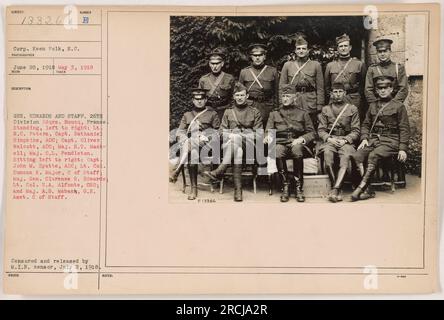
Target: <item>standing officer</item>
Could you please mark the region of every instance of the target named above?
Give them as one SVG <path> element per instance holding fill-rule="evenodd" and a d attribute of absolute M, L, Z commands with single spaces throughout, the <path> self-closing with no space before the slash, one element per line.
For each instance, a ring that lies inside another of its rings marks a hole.
<path fill-rule="evenodd" d="M 361 142 L 356 153 L 352 155 L 355 160 L 362 178 L 362 181 L 352 194 L 351 201 L 366 199 L 369 195 L 364 193 L 368 187 L 371 176 L 375 170 L 378 160 L 390 157 L 397 155 L 398 161 L 405 162 L 407 158 L 407 152 L 410 130 L 407 112 L 404 104 L 392 98 L 394 78 L 389 76 L 379 76 L 375 81 L 376 90 L 379 100 L 371 105 L 370 105 L 361 128 Z M 368 163 L 367 170 L 364 171 L 364 161 L 368 157 Z"/>
<path fill-rule="evenodd" d="M 332 188 L 328 196 L 328 200 L 332 202 L 342 201 L 341 190 L 343 181 L 348 168 L 351 155 L 356 151 L 354 145 L 358 141 L 360 132 L 360 126 L 359 113 L 357 107 L 351 104 L 344 102 L 345 93 L 345 88 L 343 83 L 338 82 L 332 84 L 331 103 L 323 108 L 320 119 L 318 130 L 319 137 L 325 142 L 320 148 L 320 152 L 323 152 L 325 169 L 330 179 Z M 339 155 L 339 169 L 336 176 L 333 167 L 335 154 Z"/>
<path fill-rule="evenodd" d="M 359 112 L 361 120 L 365 114 L 364 106 L 361 102 L 361 95 L 363 92 L 363 87 L 365 82 L 366 68 L 363 62 L 354 57 L 351 57 L 350 54 L 352 47 L 350 43 L 350 39 L 348 35 L 344 34 L 336 38 L 336 41 L 338 53 L 338 59 L 327 64 L 325 72 L 325 90 L 330 94 L 332 83 L 339 82 L 343 83 L 346 91 L 346 96 L 344 101 L 357 107 Z"/>
<path fill-rule="evenodd" d="M 279 201 L 286 202 L 289 200 L 289 190 L 288 173 L 284 164 L 287 158 L 295 159 L 293 168 L 296 185 L 296 198 L 298 202 L 304 202 L 305 198 L 303 192 L 303 158 L 311 155 L 306 147 L 316 139 L 316 133 L 311 120 L 309 113 L 300 106 L 295 106 L 295 101 L 296 93 L 295 86 L 288 84 L 281 89 L 282 97 L 282 107 L 270 113 L 266 128 L 267 131 L 276 130 L 276 145 L 275 152 L 277 168 L 283 182 L 283 191 Z M 264 140 L 265 143 L 271 143 L 271 136 L 267 134 Z"/>
<path fill-rule="evenodd" d="M 204 172 L 211 180 L 216 181 L 223 176 L 229 164 L 234 160 L 233 169 L 234 195 L 234 201 L 242 201 L 242 182 L 241 178 L 242 168 L 242 164 L 245 152 L 249 151 L 254 152 L 254 148 L 256 135 L 256 130 L 263 128 L 261 115 L 259 111 L 253 106 L 254 102 L 248 100 L 247 88 L 240 83 L 236 83 L 234 87 L 233 96 L 234 101 L 232 108 L 226 109 L 222 119 L 220 129 L 223 140 L 222 151 L 223 149 L 223 160 L 216 170 Z"/>
<path fill-rule="evenodd" d="M 281 89 L 288 84 L 295 86 L 296 94 L 295 103 L 309 113 L 309 114 L 316 129 L 318 124 L 317 116 L 324 105 L 324 81 L 322 72 L 322 68 L 319 62 L 311 60 L 309 58 L 308 42 L 300 35 L 295 42 L 295 49 L 296 59 L 291 61 L 287 61 L 282 68 L 279 85 L 280 89 Z"/>
<path fill-rule="evenodd" d="M 239 77 L 239 82 L 245 86 L 250 100 L 255 102 L 254 106 L 260 111 L 264 127 L 268 118 L 270 111 L 276 107 L 278 103 L 278 73 L 276 68 L 265 64 L 267 48 L 264 44 L 251 44 L 248 48 L 251 61 L 251 65 L 241 70 Z"/>
<path fill-rule="evenodd" d="M 185 112 L 180 122 L 176 137 L 181 145 L 181 152 L 178 166 L 170 176 L 170 182 L 175 183 L 185 163 L 188 163 L 188 168 L 190 179 L 191 189 L 187 200 L 194 200 L 197 196 L 197 182 L 198 168 L 200 149 L 209 143 L 215 132 L 211 136 L 211 129 L 219 130 L 220 122 L 216 111 L 208 110 L 205 106 L 207 102 L 207 90 L 199 88 L 194 88 L 190 90 L 193 97 L 193 110 Z"/>
<path fill-rule="evenodd" d="M 234 84 L 235 81 L 232 75 L 221 71 L 224 65 L 225 51 L 220 48 L 216 48 L 209 54 L 209 65 L 211 72 L 201 77 L 199 81 L 199 87 L 208 90 L 208 99 L 207 103 L 212 109 L 217 111 L 220 120 L 221 119 L 226 108 L 228 108 L 231 102 L 231 97 Z"/>
<path fill-rule="evenodd" d="M 372 43 L 376 48 L 377 55 L 379 62 L 371 65 L 368 69 L 365 84 L 365 95 L 368 103 L 370 104 L 376 102 L 377 98 L 375 91 L 374 92 L 375 87 L 374 82 L 377 77 L 382 76 L 389 76 L 394 78 L 392 95 L 394 100 L 404 103 L 405 100 L 408 94 L 408 82 L 404 66 L 398 63 L 391 61 L 391 45 L 393 41 L 387 38 L 379 38 Z"/>

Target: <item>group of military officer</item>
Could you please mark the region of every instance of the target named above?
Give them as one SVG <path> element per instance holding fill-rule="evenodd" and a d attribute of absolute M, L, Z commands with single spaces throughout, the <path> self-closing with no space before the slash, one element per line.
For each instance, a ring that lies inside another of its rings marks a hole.
<path fill-rule="evenodd" d="M 289 201 L 289 181 L 295 181 L 295 195 L 298 202 L 305 201 L 303 190 L 303 159 L 310 156 L 318 137 L 322 142 L 318 150 L 323 156 L 325 169 L 330 179 L 332 187 L 327 199 L 333 202 L 342 201 L 341 187 L 346 173 L 350 171 L 350 159 L 356 166 L 359 179 L 351 196 L 352 201 L 367 199 L 375 195 L 368 188 L 370 178 L 380 159 L 396 156 L 403 163 L 407 158 L 407 148 L 409 137 L 409 123 L 404 102 L 408 93 L 407 79 L 404 67 L 390 59 L 392 39 L 379 38 L 374 43 L 379 61 L 367 69 L 363 62 L 350 56 L 351 49 L 350 38 L 345 34 L 336 38 L 339 58 L 327 64 L 324 74 L 319 62 L 309 59 L 308 41 L 300 35 L 295 42 L 295 59 L 287 61 L 279 74 L 276 68 L 265 64 L 267 48 L 262 44 L 252 44 L 248 49 L 252 65 L 241 70 L 238 81 L 231 75 L 223 71 L 225 52 L 221 49 L 214 49 L 209 56 L 209 65 L 211 72 L 201 77 L 198 88 L 192 88 L 193 110 L 184 113 L 177 136 L 182 145 L 182 157 L 177 168 L 170 177 L 170 181 L 175 182 L 184 165 L 188 161 L 191 189 L 188 199 L 192 200 L 197 198 L 197 164 L 186 160 L 199 157 L 190 150 L 199 150 L 207 146 L 214 136 L 206 133 L 209 128 L 219 130 L 224 142 L 222 163 L 214 170 L 204 172 L 212 180 L 218 180 L 223 176 L 228 166 L 233 165 L 234 201 L 242 201 L 241 172 L 247 146 L 255 144 L 255 131 L 265 128 L 264 143 L 270 145 L 273 139 L 269 132 L 275 129 L 275 158 L 276 169 L 282 179 L 282 193 L 280 199 L 283 203 Z M 287 159 L 294 159 L 293 173 L 289 175 L 286 164 Z M 333 170 L 336 154 L 339 158 L 339 170 Z M 368 109 L 364 108 L 363 95 L 367 99 Z M 199 133 L 192 138 L 192 131 Z"/>

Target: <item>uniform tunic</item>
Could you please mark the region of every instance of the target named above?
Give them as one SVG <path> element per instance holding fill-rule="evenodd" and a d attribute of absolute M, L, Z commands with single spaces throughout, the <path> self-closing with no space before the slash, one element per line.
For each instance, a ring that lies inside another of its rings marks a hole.
<path fill-rule="evenodd" d="M 294 106 L 284 106 L 277 110 L 271 112 L 267 123 L 266 130 L 272 129 L 276 130 L 276 158 L 283 158 L 290 156 L 297 158 L 307 157 L 309 154 L 306 149 L 306 146 L 312 143 L 317 137 L 314 127 L 308 112 L 300 107 L 292 105 Z M 292 140 L 301 137 L 305 140 L 305 144 L 297 144 L 293 146 L 291 144 Z"/>
<path fill-rule="evenodd" d="M 254 152 L 256 133 L 255 131 L 263 128 L 261 113 L 254 106 L 254 102 L 248 101 L 243 105 L 239 106 L 233 103 L 231 108 L 225 110 L 225 112 L 222 118 L 220 129 L 223 139 L 223 149 L 224 153 L 223 160 L 224 163 L 229 163 L 233 157 L 238 161 L 242 160 L 243 152 L 247 147 Z M 237 139 L 230 141 L 228 137 L 232 133 L 238 133 Z M 232 153 L 229 151 L 235 151 Z M 252 156 L 254 159 L 254 154 Z"/>
<path fill-rule="evenodd" d="M 216 111 L 208 110 L 199 115 L 199 116 L 194 122 L 192 127 L 196 126 L 195 128 L 191 128 L 188 130 L 191 123 L 194 118 L 205 109 L 192 108 L 193 110 L 184 113 L 181 119 L 176 136 L 180 138 L 186 138 L 191 134 L 191 129 L 200 131 L 201 132 L 210 128 L 218 130 L 220 126 L 220 121 Z"/>
<path fill-rule="evenodd" d="M 324 160 L 326 164 L 332 166 L 334 162 L 334 155 L 338 153 L 340 161 L 340 167 L 347 167 L 351 156 L 355 151 L 354 144 L 359 140 L 360 128 L 359 112 L 356 106 L 349 104 L 337 122 L 331 133 L 331 135 L 329 134 L 335 122 L 341 111 L 345 108 L 346 104 L 343 104 L 339 109 L 331 104 L 324 107 L 320 117 L 320 121 L 318 129 L 318 133 L 324 144 L 320 147 L 320 151 L 324 153 Z M 348 143 L 339 148 L 327 141 L 329 137 L 347 140 Z"/>
<path fill-rule="evenodd" d="M 263 122 L 263 125 L 265 125 L 269 115 L 270 111 L 277 107 L 278 103 L 278 74 L 277 69 L 271 66 L 265 65 L 258 68 L 254 66 L 250 66 L 241 70 L 239 77 L 239 82 L 245 86 L 249 95 L 249 99 L 255 102 L 254 106 L 260 111 Z M 257 82 L 255 76 L 258 80 Z"/>
<path fill-rule="evenodd" d="M 357 107 L 360 113 L 361 117 L 363 117 L 364 113 L 363 107 L 361 103 L 361 96 L 365 82 L 366 68 L 363 62 L 355 58 L 340 58 L 327 64 L 325 72 L 325 89 L 329 95 L 330 93 L 333 82 L 338 82 L 343 83 L 347 93 L 344 101 L 352 104 Z"/>
<path fill-rule="evenodd" d="M 374 83 L 376 78 L 380 76 L 390 76 L 394 78 L 393 87 L 393 94 L 392 92 L 393 99 L 403 103 L 407 97 L 408 93 L 408 83 L 405 68 L 403 65 L 389 61 L 383 63 L 373 64 L 369 67 L 367 72 L 365 84 L 365 94 L 366 98 L 369 103 L 375 102 L 378 99 L 375 93 Z"/>
<path fill-rule="evenodd" d="M 217 131 L 220 126 L 220 121 L 216 111 L 213 110 L 193 108 L 191 111 L 185 112 L 180 122 L 176 135 L 179 141 L 186 142 L 181 145 L 181 153 L 189 154 L 193 160 L 191 161 L 199 161 L 199 148 L 211 148 L 210 145 L 213 138 L 218 136 Z M 187 142 L 187 138 L 196 136 L 197 139 L 200 134 L 205 135 L 210 141 L 206 143 L 201 140 L 194 139 Z M 195 131 L 199 131 L 197 133 L 195 136 Z M 195 119 L 198 114 L 199 116 Z"/>
<path fill-rule="evenodd" d="M 378 101 L 370 106 L 365 119 L 361 127 L 361 140 L 368 140 L 369 145 L 363 149 L 357 151 L 353 156 L 357 163 L 363 163 L 368 155 L 368 164 L 377 164 L 378 160 L 395 155 L 401 150 L 407 152 L 410 133 L 409 123 L 406 109 L 403 104 L 394 100 L 387 102 Z M 382 109 L 378 116 L 378 112 Z"/>
<path fill-rule="evenodd" d="M 303 62 L 299 62 L 295 60 L 293 61 L 287 61 L 282 68 L 279 85 L 280 89 L 288 84 L 293 84 L 295 85 L 298 97 L 296 100 L 297 105 L 310 113 L 315 113 L 321 110 L 321 109 L 324 104 L 324 81 L 322 72 L 322 68 L 319 62 L 310 60 Z"/>
<path fill-rule="evenodd" d="M 235 81 L 234 77 L 230 74 L 223 72 L 220 73 L 221 79 L 218 84 L 217 82 L 218 76 L 216 76 L 212 73 L 209 73 L 201 77 L 199 81 L 199 88 L 210 90 L 208 93 L 209 95 L 207 104 L 211 109 L 216 110 L 220 119 L 221 119 L 226 108 L 230 106 L 232 98 L 232 93 Z"/>

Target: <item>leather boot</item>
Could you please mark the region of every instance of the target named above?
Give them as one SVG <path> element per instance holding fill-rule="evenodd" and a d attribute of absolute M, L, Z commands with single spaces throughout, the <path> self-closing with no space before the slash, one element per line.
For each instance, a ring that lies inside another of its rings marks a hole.
<path fill-rule="evenodd" d="M 342 201 L 342 197 L 341 190 L 344 178 L 347 171 L 347 167 L 341 168 L 339 168 L 338 175 L 335 182 L 329 195 L 329 200 L 333 202 Z"/>
<path fill-rule="evenodd" d="M 304 184 L 303 175 L 303 158 L 299 158 L 301 159 L 295 159 L 294 162 L 294 176 L 296 184 L 295 188 L 296 190 L 296 200 L 299 202 L 305 202 L 305 197 L 303 193 L 303 182 Z"/>
<path fill-rule="evenodd" d="M 225 164 L 220 164 L 215 170 L 209 171 L 205 171 L 204 174 L 209 177 L 212 181 L 219 181 L 220 179 L 224 174 L 229 165 Z"/>
<path fill-rule="evenodd" d="M 370 198 L 374 198 L 375 196 L 375 192 L 372 190 L 370 185 L 368 185 L 368 187 L 360 194 L 359 199 L 360 200 L 366 200 Z"/>
<path fill-rule="evenodd" d="M 335 184 L 336 180 L 334 171 L 332 167 L 332 166 L 325 164 L 325 169 L 329 178 L 331 185 L 331 187 L 332 189 Z"/>
<path fill-rule="evenodd" d="M 184 166 L 184 164 L 180 164 L 173 172 L 169 177 L 169 182 L 174 183 L 176 183 L 177 180 L 179 175 L 180 175 L 180 173 Z"/>
<path fill-rule="evenodd" d="M 234 164 L 233 167 L 233 173 L 234 193 L 234 201 L 238 201 L 236 202 L 242 201 L 242 175 L 241 177 L 242 171 L 242 165 L 238 164 Z"/>
<path fill-rule="evenodd" d="M 189 174 L 190 178 L 190 182 L 191 188 L 190 192 L 188 196 L 188 200 L 195 200 L 197 197 L 197 183 L 198 165 L 196 164 L 192 164 L 194 165 L 188 165 Z"/>
<path fill-rule="evenodd" d="M 286 172 L 284 168 L 284 164 L 282 159 L 276 159 L 276 164 L 278 171 L 280 178 L 281 176 L 282 188 L 282 193 L 280 197 L 280 201 L 283 202 L 288 202 L 289 200 L 289 183 L 287 177 Z"/>
<path fill-rule="evenodd" d="M 365 171 L 364 164 L 362 163 L 358 164 L 355 165 L 357 166 L 352 166 L 352 185 L 355 190 L 360 183 L 365 173 Z"/>
<path fill-rule="evenodd" d="M 188 195 L 188 200 L 192 200 L 196 199 L 197 195 L 197 165 L 187 165 L 188 169 L 190 181 L 190 191 Z"/>
<path fill-rule="evenodd" d="M 405 188 L 406 186 L 405 168 L 405 167 L 404 163 L 397 163 L 397 181 L 400 188 Z"/>
<path fill-rule="evenodd" d="M 369 184 L 371 175 L 372 175 L 375 170 L 375 165 L 373 164 L 368 164 L 367 170 L 364 175 L 361 182 L 358 187 L 354 190 L 351 196 L 351 201 L 364 200 L 360 198 L 361 192 L 362 194 L 364 190 L 365 191 Z"/>

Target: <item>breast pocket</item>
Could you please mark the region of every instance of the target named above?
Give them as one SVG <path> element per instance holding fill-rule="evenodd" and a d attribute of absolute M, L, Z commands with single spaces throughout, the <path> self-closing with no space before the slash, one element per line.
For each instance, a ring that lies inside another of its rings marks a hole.
<path fill-rule="evenodd" d="M 200 127 L 201 130 L 206 129 L 206 128 L 211 127 L 212 123 L 212 118 L 208 117 L 204 117 L 206 118 L 199 119 Z"/>
<path fill-rule="evenodd" d="M 305 131 L 305 122 L 300 120 L 298 121 L 294 124 L 295 131 L 299 132 L 301 133 Z"/>
<path fill-rule="evenodd" d="M 254 124 L 254 116 L 253 114 L 249 114 L 245 117 L 246 118 L 241 121 L 244 127 L 249 128 L 253 128 Z"/>
<path fill-rule="evenodd" d="M 351 71 L 353 72 L 349 72 L 349 80 L 350 84 L 354 85 L 355 84 L 359 83 L 360 81 L 360 75 L 359 71 Z"/>
<path fill-rule="evenodd" d="M 272 79 L 261 79 L 258 81 L 260 81 L 262 85 L 264 90 L 268 91 L 272 91 L 274 88 L 273 83 L 274 85 L 274 80 Z"/>
<path fill-rule="evenodd" d="M 351 122 L 352 116 L 350 115 L 343 115 L 343 118 L 341 120 L 341 125 L 344 130 L 348 132 L 351 131 Z"/>
<path fill-rule="evenodd" d="M 397 127 L 398 123 L 397 115 L 397 111 L 395 108 L 391 108 L 383 111 L 383 115 L 380 116 L 384 124 L 388 125 L 393 128 Z"/>
<path fill-rule="evenodd" d="M 305 85 L 308 85 L 314 88 L 316 88 L 316 80 L 315 71 L 313 70 L 307 70 L 309 71 L 304 71 L 303 77 L 302 77 L 304 82 L 305 80 Z"/>
<path fill-rule="evenodd" d="M 284 122 L 282 118 L 278 118 L 274 120 L 274 126 L 276 130 L 285 130 L 287 127 L 286 123 Z"/>
<path fill-rule="evenodd" d="M 230 92 L 231 90 L 231 86 L 228 84 L 223 84 L 219 85 L 220 90 L 223 91 Z"/>

